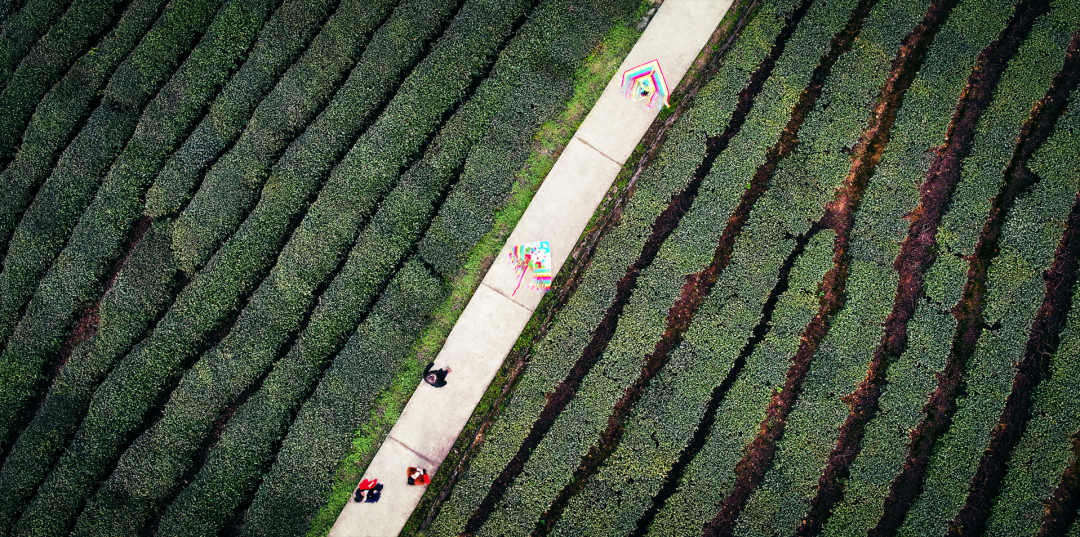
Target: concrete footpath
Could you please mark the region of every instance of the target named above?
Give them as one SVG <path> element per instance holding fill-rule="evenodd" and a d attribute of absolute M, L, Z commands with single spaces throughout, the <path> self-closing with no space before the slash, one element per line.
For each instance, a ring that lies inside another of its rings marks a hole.
<path fill-rule="evenodd" d="M 647 109 L 644 102 L 633 102 L 623 97 L 620 86 L 622 71 L 657 58 L 671 90 L 677 86 L 731 5 L 732 0 L 665 0 L 593 108 L 556 162 L 497 258 L 450 333 L 435 361 L 436 368 L 450 366 L 446 387 L 434 388 L 421 382 L 363 476 L 367 479 L 376 479 L 385 486 L 379 503 L 348 503 L 330 532 L 329 537 L 398 536 L 427 487 L 406 484 L 406 471 L 409 466 L 425 467 L 434 476 L 542 298 L 542 292 L 524 286 L 511 296 L 519 281 L 507 260 L 510 246 L 541 240 L 550 241 L 554 279 L 622 167 L 658 113 L 659 108 Z"/>

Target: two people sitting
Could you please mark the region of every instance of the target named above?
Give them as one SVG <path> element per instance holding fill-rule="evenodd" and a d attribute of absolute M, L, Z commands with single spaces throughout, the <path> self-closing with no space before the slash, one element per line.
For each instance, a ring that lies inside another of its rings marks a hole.
<path fill-rule="evenodd" d="M 359 484 L 354 497 L 354 502 L 376 503 L 379 499 L 384 485 L 377 483 L 377 479 L 363 479 Z"/>

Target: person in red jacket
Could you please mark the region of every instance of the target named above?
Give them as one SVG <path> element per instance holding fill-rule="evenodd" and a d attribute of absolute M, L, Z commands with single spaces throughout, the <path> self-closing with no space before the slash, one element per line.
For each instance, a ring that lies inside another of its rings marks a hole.
<path fill-rule="evenodd" d="M 413 467 L 409 467 L 407 473 L 407 481 L 409 485 L 426 485 L 430 483 L 430 477 L 425 469 Z"/>

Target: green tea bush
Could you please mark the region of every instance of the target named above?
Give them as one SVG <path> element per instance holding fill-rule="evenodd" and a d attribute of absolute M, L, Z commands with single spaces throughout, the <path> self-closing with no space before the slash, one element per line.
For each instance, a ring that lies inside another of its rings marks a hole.
<path fill-rule="evenodd" d="M 1022 360 L 1032 321 L 1045 296 L 1046 282 L 1042 273 L 1050 266 L 1063 234 L 1065 222 L 1080 186 L 1080 174 L 1053 172 L 1054 165 L 1038 165 L 1045 155 L 1037 150 L 1030 160 L 1033 171 L 1050 170 L 1030 189 L 1018 198 L 1007 214 L 998 245 L 998 251 L 989 268 L 982 314 L 985 324 L 974 352 L 967 362 L 963 380 L 965 388 L 962 396 L 958 397 L 950 428 L 935 444 L 920 494 L 913 502 L 901 531 L 922 534 L 944 532 L 963 506 L 969 483 L 976 472 L 979 461 L 990 441 L 990 433 L 998 423 L 1016 373 L 1015 364 Z M 1053 11 L 1041 18 L 1013 61 L 1023 66 L 1026 52 L 1046 49 L 1038 42 L 1046 38 L 1046 31 L 1060 13 Z M 1058 123 L 1053 136 L 1060 145 L 1062 136 L 1075 136 L 1076 117 Z M 1073 27 L 1080 13 L 1074 12 L 1058 21 L 1073 21 L 1067 25 Z M 1006 83 L 1013 65 L 1010 61 L 1010 68 L 1001 82 Z M 1001 98 L 1010 98 L 1012 94 L 1003 94 Z M 1066 146 L 1075 149 L 1075 141 Z M 1054 8 L 1066 7 L 1062 2 Z"/>
<path fill-rule="evenodd" d="M 72 4 L 72 0 L 29 0 L 3 21 L 0 36 L 0 88 L 6 87 L 20 63 L 40 38 L 48 32 L 55 22 Z M 86 9 L 86 4 L 76 3 L 76 9 Z M 113 3 L 105 4 L 110 7 Z M 0 159 L 1 163 L 7 159 Z"/>
<path fill-rule="evenodd" d="M 174 247 L 182 269 L 189 275 L 201 268 L 215 251 L 243 222 L 252 204 L 259 200 L 260 189 L 270 174 L 272 166 L 293 139 L 303 131 L 329 101 L 362 54 L 373 33 L 389 14 L 393 3 L 388 0 L 373 3 L 345 0 L 330 18 L 297 63 L 293 65 L 256 109 L 233 146 L 206 174 L 199 188 L 178 218 L 174 230 Z M 295 204 L 308 201 L 302 192 L 279 191 Z M 272 182 L 268 190 L 278 190 Z"/>
<path fill-rule="evenodd" d="M 1003 30 L 1014 6 L 1012 0 L 963 0 L 954 8 L 938 32 L 897 113 L 890 140 L 869 183 L 857 217 L 851 245 L 882 266 L 895 256 L 897 245 L 907 237 L 907 223 L 897 218 L 905 216 L 919 195 L 918 188 L 924 181 L 934 154 L 932 149 L 944 144 L 949 122 L 978 54 Z M 948 310 L 960 299 L 966 279 L 967 263 L 955 256 L 939 256 L 923 280 L 924 294 L 907 326 L 908 346 L 889 366 L 876 415 L 867 423 L 861 449 L 850 468 L 842 500 L 837 503 L 823 529 L 825 535 L 864 535 L 880 518 L 893 478 L 901 471 L 911 430 L 918 424 L 920 411 L 936 384 L 934 373 L 943 369 L 957 321 Z"/>
<path fill-rule="evenodd" d="M 571 473 L 605 427 L 610 408 L 640 372 L 641 359 L 651 352 L 665 330 L 668 310 L 677 298 L 688 276 L 704 269 L 712 260 L 716 244 L 744 189 L 734 185 L 745 185 L 765 159 L 768 148 L 775 143 L 786 121 L 775 117 L 788 118 L 800 92 L 784 90 L 809 81 L 810 72 L 855 3 L 837 3 L 817 10 L 812 7 L 791 37 L 776 69 L 789 76 L 772 76 L 765 84 L 757 100 L 776 105 L 753 108 L 742 129 L 718 158 L 688 212 L 662 246 L 651 265 L 642 271 L 633 295 L 619 319 L 618 327 L 603 355 L 584 377 L 578 392 L 533 451 L 522 472 L 497 503 L 480 533 L 500 532 L 508 528 L 530 529 L 568 479 Z M 766 253 L 759 253 L 752 262 L 758 279 L 749 282 L 747 287 L 766 295 L 773 286 L 785 252 L 776 259 Z M 763 209 L 759 216 L 770 223 L 756 224 L 757 204 L 741 239 L 775 240 L 761 232 L 787 223 L 774 220 L 789 208 L 777 204 Z M 779 249 L 794 249 L 793 239 L 774 243 Z M 817 190 L 806 189 L 808 197 L 820 194 Z M 791 229 L 793 235 L 806 231 Z"/>
<path fill-rule="evenodd" d="M 84 258 L 105 247 L 94 232 L 118 209 L 109 195 L 131 177 L 133 171 L 163 149 L 153 141 L 168 134 L 177 108 L 158 100 L 147 111 L 144 126 L 127 157 L 116 164 L 126 165 L 109 174 L 104 190 L 98 188 L 140 120 L 139 113 L 170 77 L 183 51 L 210 23 L 218 6 L 217 0 L 197 0 L 175 3 L 177 10 L 166 12 L 151 31 L 151 35 L 117 71 L 105 92 L 104 100 L 63 155 L 22 220 L 11 241 L 0 280 L 0 336 L 11 334 L 0 361 L 0 447 L 9 445 L 29 401 L 40 394 L 44 363 L 55 353 L 76 309 L 90 300 L 90 288 L 96 284 L 106 268 L 105 262 L 89 283 L 78 281 L 85 274 Z M 195 54 L 195 81 L 212 76 L 216 63 L 198 62 L 200 54 Z M 182 76 L 170 88 L 180 92 L 197 89 L 189 87 L 191 79 Z M 196 105 L 208 99 L 214 87 L 191 92 Z M 226 35 L 239 34 L 227 10 L 220 19 L 230 27 Z M 65 260 L 54 264 L 55 257 L 67 246 Z M 16 316 L 26 306 L 23 319 L 14 327 Z M 222 66 L 219 76 L 227 76 L 227 66 Z M 210 45 L 220 45 L 212 38 L 205 41 Z M 52 267 L 51 271 L 39 285 L 40 278 Z"/>
<path fill-rule="evenodd" d="M 830 328 L 813 357 L 801 391 L 790 413 L 771 467 L 745 507 L 735 529 L 736 534 L 766 533 L 791 534 L 804 517 L 849 409 L 842 397 L 856 390 L 882 337 L 884 320 L 891 310 L 899 278 L 893 266 L 900 245 L 881 236 L 906 224 L 904 217 L 916 207 L 919 194 L 913 189 L 897 192 L 893 184 L 872 182 L 866 186 L 872 218 L 859 219 L 848 236 L 858 237 L 848 249 L 849 261 L 845 307 L 829 321 Z M 881 95 L 892 61 L 905 37 L 922 21 L 930 1 L 884 1 L 874 5 L 849 53 L 838 58 L 814 111 L 809 114 L 799 136 L 802 141 L 790 165 L 782 164 L 781 169 L 808 170 L 806 177 L 832 178 L 845 176 L 853 164 L 842 149 L 856 146 Z"/>
<path fill-rule="evenodd" d="M 285 72 L 299 58 L 328 17 L 341 2 L 334 0 L 303 0 L 283 3 L 266 24 L 248 57 L 218 95 L 204 117 L 182 145 L 169 158 L 146 194 L 145 215 L 155 219 L 176 215 L 190 198 L 192 191 L 204 174 L 207 166 L 214 162 L 237 137 L 261 101 L 269 94 Z"/>
<path fill-rule="evenodd" d="M 1002 482 L 987 524 L 987 536 L 1035 535 L 1040 527 L 1043 504 L 1053 493 L 1072 458 L 1072 436 L 1080 427 L 1080 404 L 1075 393 L 1076 381 L 1080 376 L 1080 286 L 1075 286 L 1071 309 L 1057 350 L 1050 360 L 1048 377 L 1036 388 L 1032 396 L 1031 417 L 1020 440 L 1010 455 L 1007 472 Z M 1080 183 L 1080 171 L 1074 156 L 1080 149 L 1076 133 L 1080 131 L 1080 91 L 1074 91 L 1070 96 L 1069 107 L 1059 121 L 1054 134 L 1041 147 L 1030 166 L 1041 177 L 1066 185 Z M 1026 230 L 1032 233 L 1052 231 L 1045 228 Z"/>
<path fill-rule="evenodd" d="M 163 398 L 173 376 L 178 376 L 210 335 L 254 288 L 263 269 L 281 247 L 291 214 L 281 209 L 295 210 L 296 201 L 289 202 L 293 184 L 271 181 L 259 206 L 236 234 L 192 280 L 141 347 L 121 361 L 98 390 L 78 433 L 28 509 L 36 518 L 59 505 L 80 505 L 86 490 L 108 473 L 121 453 L 116 451 L 143 425 L 145 413 Z M 416 151 L 434 125 L 462 94 L 441 92 L 455 83 L 463 90 L 509 32 L 511 24 L 524 10 L 524 6 L 501 4 L 494 6 L 475 4 L 447 31 L 454 37 L 442 40 L 413 76 L 406 80 L 391 105 L 357 145 L 366 157 L 383 150 L 386 158 L 361 161 L 367 167 L 397 170 L 402 159 Z M 339 166 L 277 261 L 289 260 L 288 278 L 323 279 L 329 274 L 382 193 L 362 188 L 376 178 Z M 488 25 L 501 20 L 502 33 L 494 33 Z M 402 128 L 402 120 L 412 120 L 415 130 Z M 388 143 L 392 134 L 404 138 L 397 144 Z M 462 69 L 466 59 L 478 67 L 474 69 Z M 391 178 L 383 173 L 383 189 Z M 434 110 L 432 101 L 443 104 Z"/>
<path fill-rule="evenodd" d="M 0 86 L 4 88 L 0 96 L 0 164 L 9 162 L 17 147 L 17 143 L 30 117 L 41 98 L 68 70 L 77 59 L 85 53 L 95 35 L 102 33 L 114 21 L 114 10 L 125 7 L 119 0 L 76 0 L 30 51 L 15 70 L 9 71 L 3 67 L 5 56 L 15 51 L 0 45 Z M 4 40 L 8 37 L 5 27 Z M 63 4 L 55 1 L 49 4 Z"/>
<path fill-rule="evenodd" d="M 523 147 L 540 122 L 540 111 L 554 112 L 554 102 L 568 94 L 573 59 L 581 60 L 606 25 L 594 24 L 591 32 L 575 26 L 573 20 L 563 20 L 570 11 L 553 9 L 557 3 L 543 6 L 500 57 L 491 76 L 465 106 L 438 135 L 424 159 L 414 165 L 387 198 L 355 244 L 346 265 L 324 293 L 310 321 L 283 361 L 275 367 L 244 418 L 236 415 L 223 433 L 223 438 L 239 435 L 247 439 L 241 443 L 238 438 L 219 450 L 245 449 L 245 455 L 228 451 L 215 455 L 170 509 L 166 522 L 179 533 L 188 527 L 201 527 L 208 515 L 204 505 L 209 498 L 219 498 L 221 488 L 235 490 L 235 501 L 229 505 L 234 510 L 245 492 L 257 484 L 258 470 L 272 457 L 270 438 L 283 436 L 292 414 L 325 362 L 364 316 L 373 295 L 418 237 L 445 186 L 461 168 L 466 152 L 486 130 L 487 123 L 504 126 Z M 581 42 L 561 64 L 540 41 L 543 28 L 558 27 Z M 507 146 L 493 144 L 489 133 L 471 150 L 466 170 L 493 173 L 500 169 L 487 166 L 489 155 Z M 250 445 L 254 428 L 269 439 L 256 452 L 244 446 Z M 523 75 L 543 76 L 534 83 L 520 83 Z M 539 87 L 561 90 L 545 92 L 527 90 Z M 277 388 L 277 383 L 289 383 L 290 389 Z M 526 71 L 543 66 L 543 74 Z M 226 483 L 248 483 L 247 489 Z"/>
<path fill-rule="evenodd" d="M 760 321 L 762 303 L 755 294 L 732 297 L 715 291 L 705 299 L 680 346 L 673 350 L 670 362 L 648 385 L 628 422 L 619 446 L 578 495 L 571 499 L 553 535 L 628 535 L 635 531 L 638 521 L 696 431 L 714 387 L 730 374 L 731 368 L 746 345 L 749 334 Z M 835 234 L 825 229 L 811 237 L 802 254 L 795 260 L 787 280 L 788 288 L 778 297 L 766 336 L 754 348 L 718 415 L 753 425 L 762 421 L 765 403 L 775 387 L 783 384 L 788 358 L 795 352 L 803 329 L 817 311 L 819 283 L 832 265 Z M 735 454 L 755 428 L 747 426 L 743 432 L 730 431 L 725 440 L 737 443 Z M 739 278 L 733 265 L 721 275 L 720 289 L 729 289 Z M 715 499 L 704 492 L 693 510 L 708 515 Z M 652 529 L 656 532 L 697 531 L 692 520 L 685 526 Z M 724 319 L 722 329 L 717 329 L 718 319 Z"/>
<path fill-rule="evenodd" d="M 33 420 L 20 435 L 7 456 L 0 471 L 0 533 L 7 534 L 23 509 L 64 448 L 67 440 L 74 434 L 86 412 L 95 389 L 115 363 L 130 346 L 167 307 L 173 296 L 173 277 L 176 272 L 175 263 L 171 261 L 171 235 L 165 228 L 172 224 L 166 221 L 154 225 L 135 248 L 133 255 L 143 259 L 162 260 L 158 263 L 126 263 L 116 277 L 116 283 L 102 299 L 99 308 L 99 324 L 95 335 L 75 349 L 66 365 L 61 369 Z"/>
<path fill-rule="evenodd" d="M 633 264 L 650 233 L 652 222 L 672 197 L 685 186 L 704 156 L 706 136 L 720 134 L 726 127 L 739 94 L 762 59 L 767 55 L 787 13 L 794 9 L 796 2 L 783 2 L 780 6 L 766 1 L 729 53 L 720 71 L 698 95 L 696 103 L 676 124 L 655 163 L 645 172 L 618 225 L 603 239 L 577 290 L 559 315 L 545 338 L 541 340 L 506 409 L 495 423 L 483 447 L 477 453 L 427 533 L 433 535 L 456 534 L 463 530 L 465 522 L 487 493 L 491 484 L 517 450 L 544 405 L 544 394 L 550 392 L 568 373 L 613 299 L 616 285 L 628 266 Z"/>
<path fill-rule="evenodd" d="M 938 242 L 943 244 L 953 253 L 969 256 L 975 251 L 981 227 L 967 224 L 971 220 L 983 222 L 989 214 L 992 198 L 997 195 L 1004 180 L 1003 173 L 1013 154 L 1013 148 L 1023 125 L 1036 101 L 1043 97 L 1052 78 L 1060 70 L 1064 60 L 1064 54 L 1080 19 L 1080 6 L 1069 0 L 1052 0 L 1050 12 L 1040 17 L 1019 49 L 1009 61 L 1007 68 L 995 90 L 995 98 L 980 118 L 968 157 L 963 161 L 961 179 L 954 191 L 949 211 L 943 218 L 938 235 Z"/>
<path fill-rule="evenodd" d="M 37 325 L 37 341 L 27 351 L 38 361 L 52 352 L 78 309 L 98 293 L 97 287 L 106 270 L 123 252 L 124 242 L 142 207 L 140 200 L 149 181 L 170 149 L 188 129 L 237 58 L 248 46 L 275 2 L 235 2 L 224 9 L 207 35 L 146 111 L 134 136 L 110 171 L 103 186 L 42 283 L 41 288 L 59 290 L 49 301 L 38 300 L 43 306 L 34 310 L 35 315 L 25 322 Z M 286 40 L 284 34 L 295 27 L 296 12 L 301 11 L 311 2 L 304 0 L 290 0 L 278 10 L 260 33 L 263 37 L 248 60 L 266 68 L 266 56 L 279 56 L 282 50 L 271 50 L 272 46 Z M 171 251 L 139 250 L 133 253 L 128 263 L 154 266 L 175 264 Z M 275 73 L 268 69 L 254 74 L 248 72 L 242 83 L 273 82 Z M 113 359 L 124 354 L 134 338 L 142 335 L 135 333 L 122 344 L 117 340 L 108 353 Z M 145 260 L 150 254 L 159 257 Z"/>
<path fill-rule="evenodd" d="M 290 537 L 303 534 L 311 518 L 323 504 L 335 470 L 347 450 L 353 433 L 369 414 L 372 402 L 397 371 L 435 306 L 446 296 L 446 289 L 441 280 L 414 261 L 410 261 L 399 271 L 370 314 L 334 359 L 318 387 L 302 406 L 245 517 L 241 535 Z"/>
<path fill-rule="evenodd" d="M 116 26 L 93 49 L 82 56 L 55 86 L 38 102 L 33 115 L 25 129 L 18 132 L 22 136 L 18 151 L 0 175 L 0 188 L 5 193 L 0 199 L 0 252 L 6 252 L 9 240 L 23 212 L 31 202 L 36 191 L 49 175 L 60 152 L 83 123 L 99 93 L 116 69 L 152 26 L 166 0 L 133 0 Z M 13 152 L 18 139 L 13 134 L 0 143 L 11 143 Z"/>

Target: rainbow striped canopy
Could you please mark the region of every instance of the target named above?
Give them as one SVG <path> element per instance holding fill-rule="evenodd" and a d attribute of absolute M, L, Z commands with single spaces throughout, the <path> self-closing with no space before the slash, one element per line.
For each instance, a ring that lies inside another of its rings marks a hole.
<path fill-rule="evenodd" d="M 513 294 L 518 290 L 526 272 L 531 268 L 533 276 L 530 286 L 546 292 L 550 288 L 551 282 L 551 267 L 550 246 L 548 241 L 538 241 L 512 247 L 509 253 L 510 262 L 514 267 L 515 272 L 520 274 L 519 283 Z"/>
<path fill-rule="evenodd" d="M 648 98 L 647 104 L 650 109 L 655 101 L 659 101 L 662 108 L 668 105 L 669 90 L 658 60 L 653 60 L 627 70 L 622 74 L 622 89 L 625 96 L 635 101 Z"/>

